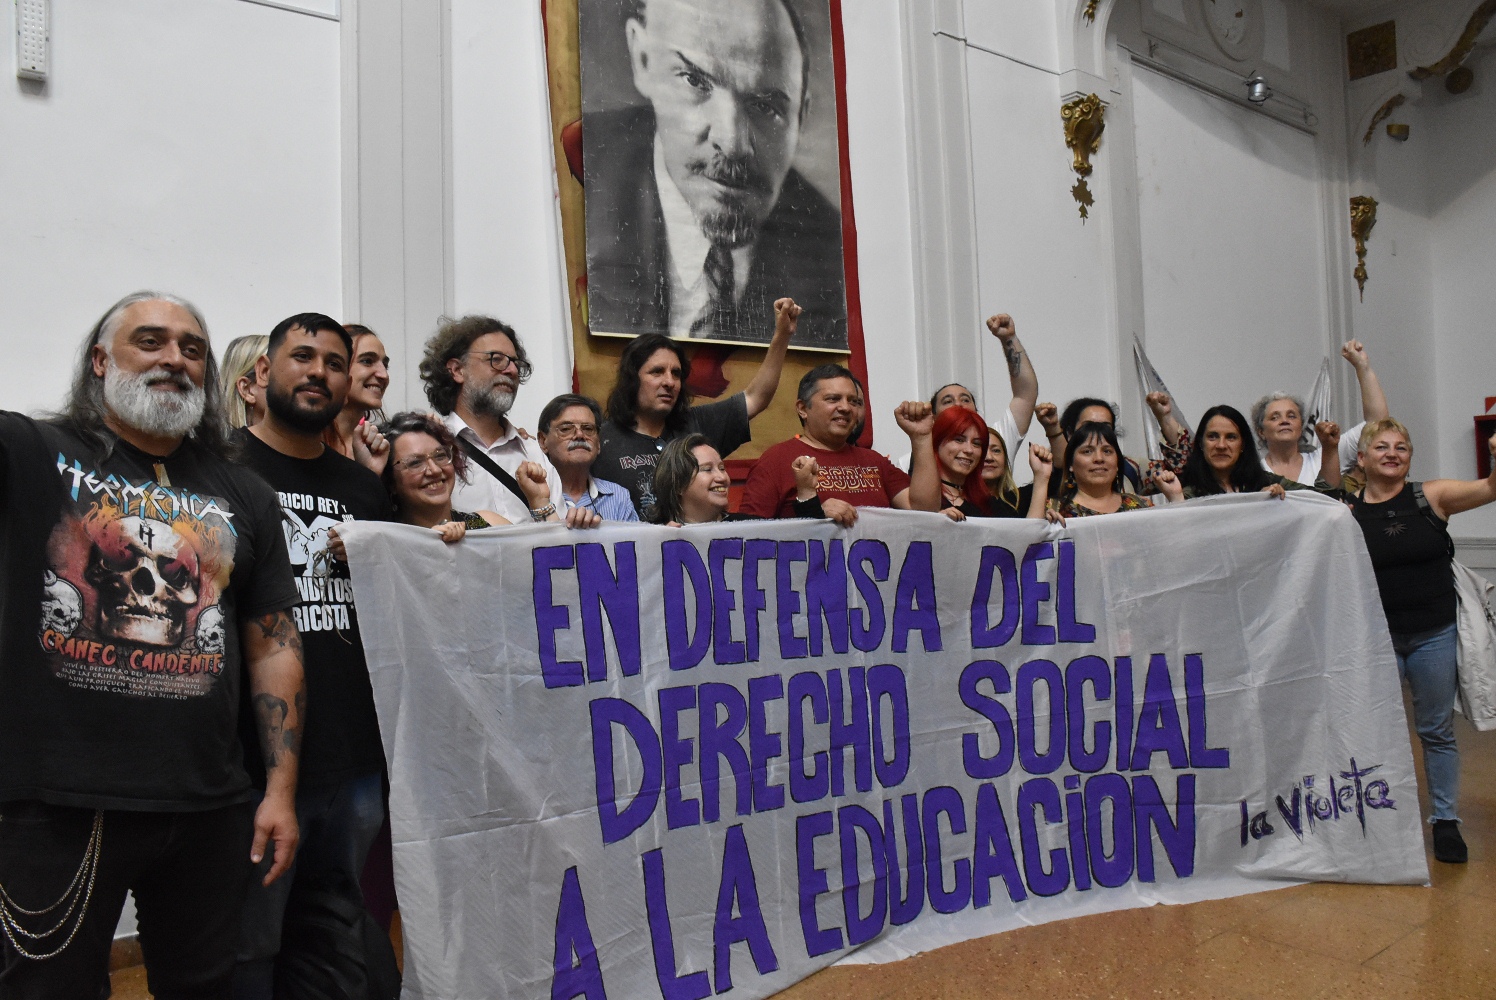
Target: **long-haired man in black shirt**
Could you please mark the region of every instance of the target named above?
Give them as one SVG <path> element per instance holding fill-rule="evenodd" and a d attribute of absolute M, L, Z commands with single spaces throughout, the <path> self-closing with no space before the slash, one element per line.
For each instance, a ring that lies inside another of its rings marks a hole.
<path fill-rule="evenodd" d="M 290 608 L 296 603 L 275 496 L 260 479 L 232 462 L 205 323 L 189 302 L 160 292 L 138 292 L 112 305 L 85 340 L 71 394 L 62 412 L 44 421 L 0 412 L 0 732 L 0 916 L 5 928 L 0 994 L 6 997 L 96 997 L 106 990 L 111 943 L 128 891 L 136 898 L 139 934 L 151 988 L 157 998 L 229 997 L 242 900 L 255 863 L 271 884 L 291 866 L 299 835 L 294 805 L 304 702 L 302 651 Z M 235 728 L 242 697 L 257 715 L 263 793 L 254 792 Z"/>

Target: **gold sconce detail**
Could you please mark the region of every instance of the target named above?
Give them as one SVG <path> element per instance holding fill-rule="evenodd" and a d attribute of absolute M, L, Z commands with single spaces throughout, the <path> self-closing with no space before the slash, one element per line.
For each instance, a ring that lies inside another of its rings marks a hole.
<path fill-rule="evenodd" d="M 1105 125 L 1104 119 L 1105 105 L 1095 93 L 1065 103 L 1061 109 L 1066 145 L 1073 153 L 1072 167 L 1078 179 L 1071 192 L 1079 206 L 1079 213 L 1083 221 L 1088 218 L 1088 210 L 1095 202 L 1086 180 L 1092 172 L 1091 156 L 1098 152 Z"/>
<path fill-rule="evenodd" d="M 1409 76 L 1415 81 L 1448 74 L 1460 66 L 1473 50 L 1479 37 L 1487 25 L 1496 15 L 1496 0 L 1485 0 L 1471 16 L 1465 28 L 1453 48 L 1440 60 L 1428 66 L 1420 66 L 1409 72 Z"/>
<path fill-rule="evenodd" d="M 1087 21 L 1094 24 L 1100 0 L 1088 0 L 1085 8 L 1083 14 Z"/>
<path fill-rule="evenodd" d="M 1365 265 L 1366 251 L 1366 242 L 1376 222 L 1376 211 L 1379 203 L 1371 196 L 1353 196 L 1350 200 L 1351 233 L 1354 239 L 1358 263 L 1353 273 L 1358 285 L 1361 300 L 1364 301 L 1364 287 L 1369 275 Z"/>
<path fill-rule="evenodd" d="M 1396 94 L 1385 102 L 1375 113 L 1363 137 L 1363 145 L 1369 145 L 1379 124 L 1388 119 L 1395 110 L 1406 102 L 1406 96 L 1402 94 Z"/>

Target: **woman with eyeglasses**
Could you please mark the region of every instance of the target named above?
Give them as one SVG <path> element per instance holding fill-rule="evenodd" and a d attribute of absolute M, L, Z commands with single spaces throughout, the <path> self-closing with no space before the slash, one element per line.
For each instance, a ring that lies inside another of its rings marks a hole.
<path fill-rule="evenodd" d="M 390 447 L 390 459 L 382 476 L 401 521 L 437 530 L 448 543 L 460 540 L 468 530 L 513 524 L 510 520 L 490 510 L 465 512 L 452 509 L 452 494 L 456 482 L 466 474 L 467 461 L 451 433 L 441 421 L 428 414 L 412 411 L 396 415 L 381 430 Z M 534 462 L 520 465 L 515 477 L 526 494 L 529 509 L 537 513 L 550 508 L 541 520 L 556 522 L 562 520 L 550 500 L 549 486 L 544 469 Z M 576 526 L 593 527 L 601 521 L 593 512 L 582 512 L 587 523 Z"/>

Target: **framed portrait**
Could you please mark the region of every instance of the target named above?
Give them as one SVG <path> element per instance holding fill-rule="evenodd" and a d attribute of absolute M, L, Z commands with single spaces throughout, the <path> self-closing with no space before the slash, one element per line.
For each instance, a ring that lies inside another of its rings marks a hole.
<path fill-rule="evenodd" d="M 791 388 L 807 370 L 827 362 L 841 362 L 867 383 L 845 97 L 845 59 L 840 0 L 539 0 L 543 9 L 558 199 L 573 332 L 575 389 L 603 400 L 616 380 L 617 360 L 629 338 L 655 331 L 686 343 L 691 362 L 686 389 L 700 401 L 723 399 L 750 383 L 773 333 L 773 300 L 791 296 L 803 309 L 775 400 L 754 422 L 754 439 L 734 453 L 728 467 L 739 479 L 762 449 L 799 431 Z M 857 443 L 871 446 L 871 421 Z"/>
<path fill-rule="evenodd" d="M 848 342 L 841 209 L 840 145 L 828 0 L 578 0 L 589 329 L 597 336 L 630 336 L 657 332 L 684 341 L 767 344 L 773 333 L 775 299 L 790 296 L 803 308 L 796 347 L 846 353 Z"/>

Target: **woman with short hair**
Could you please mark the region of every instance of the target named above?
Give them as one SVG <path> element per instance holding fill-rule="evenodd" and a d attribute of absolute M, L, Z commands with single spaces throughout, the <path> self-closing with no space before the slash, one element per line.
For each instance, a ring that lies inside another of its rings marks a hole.
<path fill-rule="evenodd" d="M 1457 684 L 1457 599 L 1452 568 L 1453 546 L 1446 524 L 1452 516 L 1496 501 L 1496 434 L 1486 442 L 1493 457 L 1493 471 L 1486 479 L 1471 481 L 1440 479 L 1421 483 L 1408 481 L 1413 447 L 1408 429 L 1392 418 L 1369 422 L 1361 434 L 1358 453 L 1365 476 L 1365 488 L 1348 501 L 1364 534 L 1399 669 L 1412 692 L 1415 724 L 1423 750 L 1425 776 L 1432 807 L 1433 844 L 1436 861 L 1463 864 L 1468 856 L 1456 813 L 1459 779 L 1459 760 L 1452 721 Z"/>
<path fill-rule="evenodd" d="M 1062 524 L 1067 518 L 1099 515 L 1143 509 L 1151 505 L 1149 500 L 1132 492 L 1124 491 L 1123 458 L 1112 423 L 1093 421 L 1080 424 L 1068 438 L 1058 496 L 1050 500 L 1046 516 Z M 1155 478 L 1156 485 L 1171 503 L 1182 498 L 1182 489 L 1174 473 L 1164 469 Z"/>

